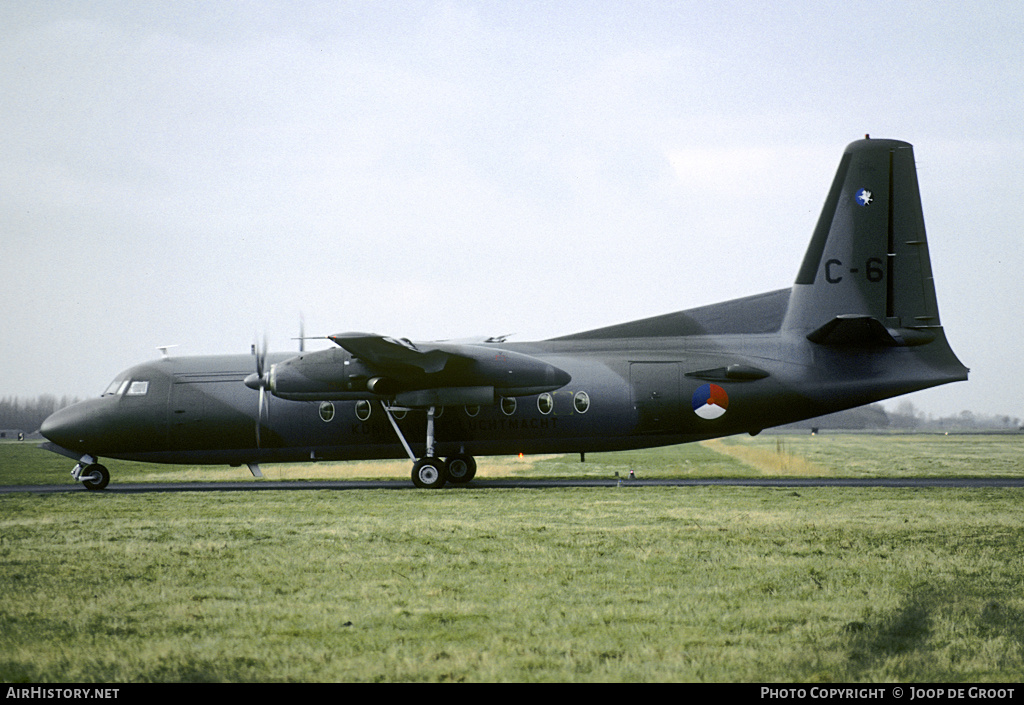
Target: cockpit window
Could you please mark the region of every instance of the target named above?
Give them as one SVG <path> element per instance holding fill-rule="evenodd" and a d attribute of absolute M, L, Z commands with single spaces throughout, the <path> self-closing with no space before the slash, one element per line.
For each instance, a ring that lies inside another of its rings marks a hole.
<path fill-rule="evenodd" d="M 129 380 L 120 378 L 113 380 L 101 396 L 114 395 L 122 395 L 127 388 Z"/>
<path fill-rule="evenodd" d="M 148 391 L 149 381 L 144 381 L 136 380 L 131 382 L 125 394 L 127 396 L 144 396 Z"/>

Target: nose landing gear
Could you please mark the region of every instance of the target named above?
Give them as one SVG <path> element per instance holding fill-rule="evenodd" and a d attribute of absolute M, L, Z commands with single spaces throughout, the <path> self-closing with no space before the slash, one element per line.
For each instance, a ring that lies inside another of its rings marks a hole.
<path fill-rule="evenodd" d="M 72 478 L 82 483 L 87 490 L 94 491 L 100 491 L 108 486 L 110 479 L 110 474 L 107 468 L 103 465 L 96 462 L 96 459 L 91 456 L 87 455 L 82 457 L 71 473 Z"/>

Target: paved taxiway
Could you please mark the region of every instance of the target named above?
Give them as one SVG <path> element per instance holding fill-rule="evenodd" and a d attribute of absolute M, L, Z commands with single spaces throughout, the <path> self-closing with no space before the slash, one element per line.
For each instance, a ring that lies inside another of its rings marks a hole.
<path fill-rule="evenodd" d="M 827 478 L 777 478 L 765 479 L 749 478 L 705 479 L 654 479 L 622 480 L 594 478 L 574 479 L 477 479 L 465 486 L 449 485 L 441 491 L 479 490 L 509 488 L 538 489 L 577 487 L 658 487 L 725 486 L 779 488 L 825 487 L 890 488 L 1024 488 L 1024 478 L 926 478 L 916 479 L 854 478 L 833 479 Z M 415 490 L 411 482 L 397 480 L 265 481 L 234 482 L 128 483 L 110 485 L 100 493 L 120 494 L 168 492 L 188 492 L 358 490 L 378 489 Z M 22 492 L 38 493 L 90 492 L 78 484 L 53 485 L 0 486 L 0 495 Z"/>

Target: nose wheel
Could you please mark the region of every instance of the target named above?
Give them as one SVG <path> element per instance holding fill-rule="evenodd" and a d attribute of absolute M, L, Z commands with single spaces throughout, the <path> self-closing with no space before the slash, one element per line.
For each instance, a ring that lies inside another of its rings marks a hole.
<path fill-rule="evenodd" d="M 93 463 L 85 464 L 79 463 L 73 470 L 71 474 L 74 479 L 82 483 L 87 490 L 94 491 L 99 491 L 105 489 L 109 483 L 110 479 L 110 474 L 108 469 L 100 463 Z"/>

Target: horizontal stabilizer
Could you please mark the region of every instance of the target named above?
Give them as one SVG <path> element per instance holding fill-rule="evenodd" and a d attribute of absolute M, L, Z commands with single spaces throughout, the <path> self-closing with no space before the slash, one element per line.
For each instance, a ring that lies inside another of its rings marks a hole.
<path fill-rule="evenodd" d="M 890 329 L 877 319 L 866 315 L 849 314 L 838 316 L 807 335 L 807 339 L 817 344 L 831 346 L 886 347 L 895 346 L 914 346 L 928 343 L 935 339 L 935 333 L 925 329 Z"/>
<path fill-rule="evenodd" d="M 881 322 L 871 316 L 853 315 L 840 315 L 806 336 L 808 340 L 817 344 L 833 346 L 896 346 L 897 342 Z"/>

